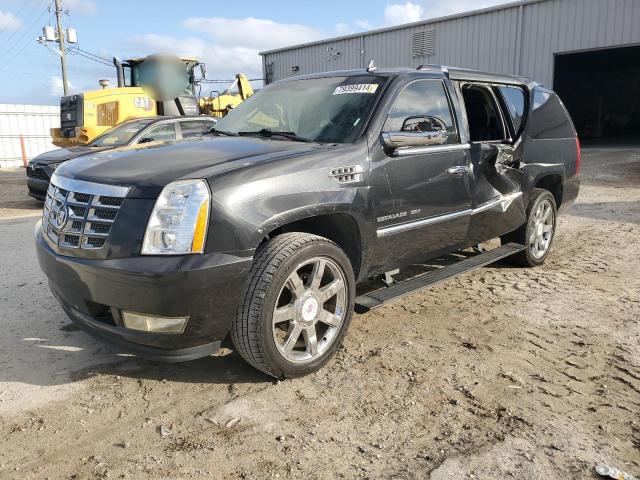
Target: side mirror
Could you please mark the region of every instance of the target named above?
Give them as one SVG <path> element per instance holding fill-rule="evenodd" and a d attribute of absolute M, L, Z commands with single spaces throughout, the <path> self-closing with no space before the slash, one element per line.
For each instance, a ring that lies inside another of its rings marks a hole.
<path fill-rule="evenodd" d="M 155 140 L 151 137 L 144 137 L 138 141 L 138 144 L 141 144 L 153 142 Z"/>
<path fill-rule="evenodd" d="M 199 65 L 201 74 L 201 79 L 205 79 L 206 77 L 206 66 L 204 63 L 200 63 Z"/>
<path fill-rule="evenodd" d="M 388 151 L 392 151 L 402 147 L 431 146 L 446 144 L 448 136 L 445 123 L 441 119 L 431 116 L 412 116 L 404 120 L 400 131 L 382 132 L 382 138 L 383 144 Z"/>

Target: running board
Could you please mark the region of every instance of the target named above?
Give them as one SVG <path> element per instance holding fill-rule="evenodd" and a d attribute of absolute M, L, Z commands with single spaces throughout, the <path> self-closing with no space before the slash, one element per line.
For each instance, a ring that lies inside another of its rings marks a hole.
<path fill-rule="evenodd" d="M 448 279 L 495 262 L 524 250 L 526 246 L 515 243 L 510 243 L 480 254 L 456 262 L 451 265 L 399 282 L 388 287 L 377 290 L 358 296 L 355 300 L 356 312 L 361 313 L 376 308 L 386 303 Z"/>

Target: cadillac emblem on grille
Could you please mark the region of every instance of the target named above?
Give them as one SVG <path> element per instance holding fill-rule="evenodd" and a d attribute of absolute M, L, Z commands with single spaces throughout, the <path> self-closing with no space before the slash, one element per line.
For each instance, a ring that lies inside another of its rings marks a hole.
<path fill-rule="evenodd" d="M 54 227 L 62 231 L 65 227 L 69 216 L 67 203 L 65 202 L 56 205 L 53 210 L 52 221 Z"/>
<path fill-rule="evenodd" d="M 103 248 L 108 238 L 129 188 L 116 186 L 98 184 L 59 177 L 54 173 L 47 194 L 43 212 L 42 228 L 47 240 L 60 247 L 78 249 L 89 249 L 94 250 Z"/>

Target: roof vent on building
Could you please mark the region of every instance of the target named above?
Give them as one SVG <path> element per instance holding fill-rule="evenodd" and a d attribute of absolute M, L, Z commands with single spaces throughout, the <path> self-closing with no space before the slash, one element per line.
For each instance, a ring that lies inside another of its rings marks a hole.
<path fill-rule="evenodd" d="M 416 57 L 417 56 L 433 55 L 435 52 L 435 29 L 431 28 L 423 31 L 418 31 L 413 33 L 412 38 L 412 56 Z"/>

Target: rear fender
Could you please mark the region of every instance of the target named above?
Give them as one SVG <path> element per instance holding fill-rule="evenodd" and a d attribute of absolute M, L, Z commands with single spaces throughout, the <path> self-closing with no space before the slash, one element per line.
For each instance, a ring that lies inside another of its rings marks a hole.
<path fill-rule="evenodd" d="M 540 180 L 545 177 L 551 175 L 556 175 L 560 177 L 562 185 L 564 183 L 565 175 L 565 167 L 564 163 L 546 164 L 548 163 L 530 163 L 532 164 L 527 164 L 522 167 L 523 176 L 522 181 L 522 188 L 525 201 L 525 208 L 528 203 L 531 193 Z"/>

